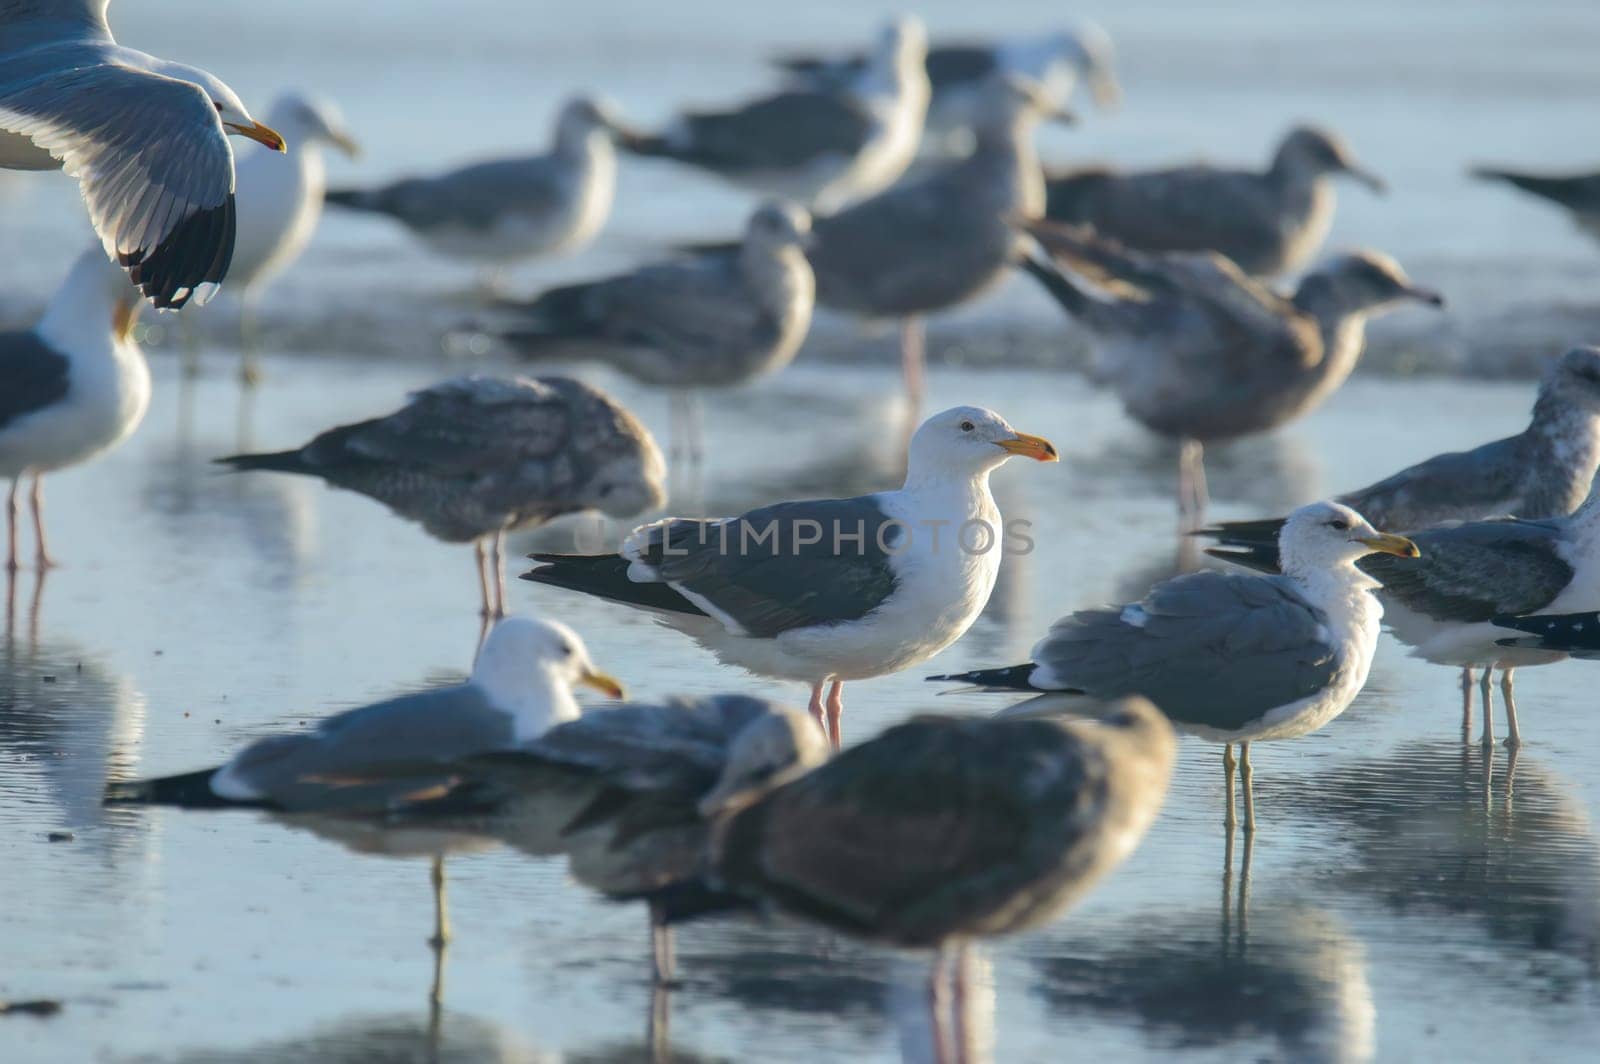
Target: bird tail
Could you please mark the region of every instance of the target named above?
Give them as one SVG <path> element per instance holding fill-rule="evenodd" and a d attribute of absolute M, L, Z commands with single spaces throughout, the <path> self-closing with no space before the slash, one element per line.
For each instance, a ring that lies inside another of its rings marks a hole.
<path fill-rule="evenodd" d="M 748 899 L 713 887 L 700 880 L 687 880 L 651 890 L 623 895 L 610 895 L 611 900 L 622 902 L 644 901 L 649 903 L 653 919 L 667 926 L 730 913 L 755 911 L 758 905 Z"/>
<path fill-rule="evenodd" d="M 1006 667 L 976 670 L 960 673 L 928 676 L 927 681 L 934 681 L 966 683 L 987 691 L 1017 690 L 1038 691 L 1031 682 L 1031 676 L 1038 666 L 1033 662 Z"/>
<path fill-rule="evenodd" d="M 590 310 L 589 296 L 593 284 L 583 283 L 549 289 L 531 301 L 523 302 L 506 301 L 497 305 L 495 319 L 486 322 L 483 327 L 525 357 L 564 357 L 561 341 L 590 335 L 597 328 Z"/>
<path fill-rule="evenodd" d="M 269 471 L 295 473 L 307 473 L 302 450 L 290 450 L 280 452 L 248 454 L 238 454 L 216 458 L 214 464 L 225 465 L 236 471 Z"/>
<path fill-rule="evenodd" d="M 1490 167 L 1475 167 L 1469 173 L 1479 179 L 1504 182 L 1522 190 L 1565 206 L 1572 206 L 1585 183 L 1584 179 L 1564 176 L 1550 176 L 1524 173 Z"/>
<path fill-rule="evenodd" d="M 1190 535 L 1217 540 L 1217 546 L 1205 548 L 1208 555 L 1264 573 L 1275 574 L 1280 572 L 1278 538 L 1284 524 L 1283 517 L 1251 521 L 1224 522 L 1194 531 Z"/>
<path fill-rule="evenodd" d="M 259 807 L 261 803 L 234 801 L 219 796 L 212 791 L 210 783 L 218 770 L 214 768 L 184 774 L 154 779 L 114 782 L 108 784 L 103 799 L 104 805 L 160 805 L 199 809 L 236 808 Z"/>
<path fill-rule="evenodd" d="M 1041 251 L 1033 250 L 1019 261 L 1020 268 L 1038 281 L 1048 294 L 1073 318 L 1086 318 L 1094 313 L 1098 302 L 1094 296 L 1081 287 L 1061 270 Z"/>
<path fill-rule="evenodd" d="M 326 203 L 354 210 L 388 214 L 392 212 L 384 189 L 339 188 L 326 190 L 324 197 Z"/>
<path fill-rule="evenodd" d="M 631 561 L 616 555 L 568 555 L 535 553 L 528 557 L 540 564 L 521 575 L 521 579 L 581 592 L 611 601 L 669 613 L 704 616 L 704 612 L 669 586 L 662 583 L 633 581 L 627 576 Z"/>

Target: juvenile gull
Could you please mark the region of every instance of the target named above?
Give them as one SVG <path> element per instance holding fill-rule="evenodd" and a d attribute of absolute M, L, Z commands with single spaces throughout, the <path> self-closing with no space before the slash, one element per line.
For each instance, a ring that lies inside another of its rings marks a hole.
<path fill-rule="evenodd" d="M 325 200 L 338 206 L 391 216 L 439 254 L 481 262 L 492 268 L 523 259 L 572 251 L 588 244 L 602 228 L 612 208 L 616 173 L 612 120 L 599 102 L 582 96 L 568 101 L 559 114 L 550 151 L 545 154 L 487 161 L 430 177 L 414 177 L 371 189 L 328 189 Z"/>
<path fill-rule="evenodd" d="M 0 169 L 61 169 L 79 180 L 88 213 L 105 249 L 158 308 L 178 308 L 199 292 L 201 302 L 227 273 L 235 235 L 233 156 L 226 137 L 235 133 L 282 152 L 285 143 L 276 131 L 255 121 L 233 91 L 210 73 L 120 46 L 113 39 L 106 21 L 107 0 L 0 0 Z"/>
<path fill-rule="evenodd" d="M 615 699 L 624 696 L 620 684 L 594 667 L 581 639 L 563 624 L 513 616 L 498 623 L 484 642 L 468 682 L 389 699 L 325 718 L 312 731 L 262 738 L 221 766 L 174 776 L 108 785 L 105 803 L 179 806 L 192 809 L 255 809 L 302 818 L 369 820 L 453 783 L 447 771 L 426 779 L 389 770 L 431 759 L 444 760 L 515 747 L 534 740 L 551 726 L 580 717 L 572 685 L 585 684 Z M 422 855 L 431 856 L 436 910 L 434 945 L 442 946 L 449 935 L 443 887 L 443 849 L 424 847 Z"/>
<path fill-rule="evenodd" d="M 1408 301 L 1442 306 L 1441 295 L 1414 285 L 1395 261 L 1368 250 L 1336 257 L 1304 277 L 1292 297 L 1283 297 L 1248 277 L 1224 257 L 1212 252 L 1156 253 L 1129 251 L 1077 228 L 1046 222 L 1026 226 L 1056 260 L 1034 255 L 1023 265 L 1094 339 L 1093 377 L 1116 392 L 1128 414 L 1155 433 L 1180 441 L 1179 506 L 1185 528 L 1197 527 L 1207 503 L 1202 445 L 1268 431 L 1310 412 L 1343 384 L 1362 355 L 1366 318 Z"/>
<path fill-rule="evenodd" d="M 958 974 L 952 987 L 946 974 L 973 940 L 1028 931 L 1056 918 L 1134 851 L 1163 804 L 1177 749 L 1170 726 L 1148 701 L 1130 699 L 1103 709 L 1100 719 L 1003 721 L 921 715 L 853 748 L 800 778 L 724 811 L 715 825 L 704 876 L 706 887 L 757 906 L 860 938 L 900 948 L 937 951 L 930 980 L 937 1058 L 945 1061 L 942 1012 L 964 989 Z M 701 915 L 706 909 L 697 891 L 662 890 L 662 911 L 668 921 Z"/>
<path fill-rule="evenodd" d="M 1578 173 L 1567 175 L 1545 175 L 1514 171 L 1490 167 L 1476 167 L 1471 172 L 1474 177 L 1504 182 L 1563 208 L 1568 211 L 1574 223 L 1590 237 L 1600 240 L 1600 172 Z"/>
<path fill-rule="evenodd" d="M 979 615 L 995 584 L 1004 530 L 988 484 L 990 472 L 1014 454 L 1049 463 L 1058 459 L 1054 446 L 1040 437 L 1018 433 L 996 413 L 977 407 L 958 407 L 929 418 L 911 438 L 905 484 L 896 490 L 848 499 L 785 502 L 721 520 L 669 518 L 634 530 L 617 554 L 593 556 L 532 555 L 540 564 L 522 577 L 653 611 L 661 622 L 693 638 L 720 660 L 762 676 L 811 684 L 810 711 L 839 746 L 843 682 L 893 673 L 925 660 L 957 640 Z"/>
<path fill-rule="evenodd" d="M 1048 174 L 1046 217 L 1059 222 L 1091 226 L 1097 234 L 1131 249 L 1150 251 L 1215 251 L 1227 257 L 1246 273 L 1257 276 L 1271 276 L 1297 269 L 1316 253 L 1331 226 L 1336 198 L 1329 178 L 1343 173 L 1381 193 L 1383 181 L 1359 165 L 1339 137 L 1320 128 L 1303 126 L 1289 131 L 1266 170 L 1222 169 L 1204 165 L 1125 173 L 1104 168 L 1078 169 Z"/>
<path fill-rule="evenodd" d="M 86 461 L 127 439 L 142 420 L 150 399 L 150 376 L 145 357 L 131 335 L 140 304 L 139 294 L 122 271 L 109 263 L 100 248 L 92 246 L 78 258 L 36 325 L 29 331 L 0 333 L 0 476 L 11 480 L 7 501 L 8 572 L 19 569 L 18 531 L 19 491 L 23 478 L 32 475 L 31 507 L 36 538 L 36 564 L 40 571 L 55 564 L 48 549 L 43 520 L 41 482 L 45 474 Z"/>
<path fill-rule="evenodd" d="M 996 72 L 1020 75 L 1038 83 L 1049 100 L 1060 108 L 1069 105 L 1081 78 L 1099 106 L 1113 108 L 1121 97 L 1115 74 L 1115 52 L 1109 36 L 1096 24 L 1082 23 L 1072 29 L 1050 35 L 1009 38 L 996 41 L 952 40 L 934 45 L 927 50 L 926 69 L 932 92 L 925 133 L 946 140 L 972 129 L 983 82 Z M 868 57 L 860 54 L 833 58 L 810 54 L 791 54 L 778 57 L 774 62 L 803 85 L 840 90 L 856 84 L 868 67 Z"/>
<path fill-rule="evenodd" d="M 810 238 L 810 218 L 802 208 L 774 202 L 758 209 L 752 216 L 737 254 L 704 253 L 650 266 L 610 278 L 551 289 L 527 304 L 509 305 L 514 323 L 499 328 L 502 336 L 523 356 L 541 359 L 590 359 L 607 363 L 644 382 L 674 390 L 674 422 L 670 443 L 675 455 L 684 448 L 698 461 L 702 443 L 690 430 L 698 421 L 689 408 L 693 389 L 735 385 L 780 369 L 790 363 L 810 328 L 815 282 L 803 248 Z"/>
<path fill-rule="evenodd" d="M 1322 727 L 1344 711 L 1364 687 L 1377 643 L 1383 608 L 1372 593 L 1379 584 L 1355 565 L 1358 559 L 1375 553 L 1415 559 L 1419 547 L 1407 538 L 1380 532 L 1350 507 L 1323 501 L 1296 510 L 1284 524 L 1279 540 L 1284 574 L 1264 576 L 1202 571 L 1160 582 L 1138 603 L 1074 613 L 1056 622 L 1025 664 L 932 678 L 977 684 L 987 689 L 1041 692 L 1041 696 L 1002 712 L 1002 716 L 1027 716 L 1070 709 L 1077 698 L 1108 699 L 1140 694 L 1155 703 L 1180 730 L 1224 745 L 1227 828 L 1235 826 L 1233 743 L 1239 743 L 1245 832 L 1255 830 L 1250 742 L 1298 738 Z"/>
<path fill-rule="evenodd" d="M 333 146 L 352 159 L 359 154 L 359 146 L 346 130 L 340 112 L 331 103 L 299 93 L 287 93 L 275 101 L 268 113 L 269 121 L 288 138 L 287 155 L 282 157 L 256 148 L 239 158 L 235 164 L 237 231 L 228 290 L 239 294 L 242 353 L 241 374 L 248 383 L 257 377 L 254 361 L 256 306 L 264 288 L 298 259 L 315 233 L 322 211 L 325 183 L 324 146 Z"/>
<path fill-rule="evenodd" d="M 630 517 L 663 505 L 665 465 L 653 438 L 633 415 L 604 392 L 575 380 L 559 377 L 505 379 L 470 374 L 413 393 L 407 405 L 387 416 L 331 429 L 298 449 L 273 453 L 232 455 L 217 460 L 241 471 L 261 470 L 319 476 L 331 485 L 368 495 L 445 542 L 474 542 L 484 616 L 504 616 L 503 542 L 506 532 L 541 525 L 562 515 L 595 509 L 614 517 Z"/>
<path fill-rule="evenodd" d="M 766 194 L 785 197 L 822 210 L 831 210 L 887 187 L 900 177 L 915 156 L 928 104 L 929 88 L 924 66 L 926 32 L 918 19 L 906 15 L 889 23 L 860 75 L 845 85 L 779 92 L 728 111 L 686 113 L 660 134 L 622 133 L 620 146 L 638 155 L 667 158 L 699 168 Z"/>

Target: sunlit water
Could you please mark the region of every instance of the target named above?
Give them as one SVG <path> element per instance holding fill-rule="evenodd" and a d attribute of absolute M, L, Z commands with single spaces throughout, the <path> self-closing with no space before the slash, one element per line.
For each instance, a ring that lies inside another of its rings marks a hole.
<path fill-rule="evenodd" d="M 105 461 L 47 482 L 59 569 L 36 594 L 31 573 L 19 581 L 0 659 L 0 999 L 59 998 L 57 1017 L 0 1017 L 0 1060 L 632 1060 L 646 1053 L 651 1007 L 643 913 L 600 903 L 566 881 L 561 866 L 493 853 L 450 862 L 454 930 L 438 1016 L 429 1014 L 431 901 L 422 864 L 359 856 L 252 816 L 100 810 L 106 775 L 159 774 L 213 764 L 254 737 L 466 670 L 478 631 L 470 551 L 439 545 L 368 500 L 286 477 L 221 475 L 208 460 L 242 448 L 290 446 L 333 424 L 379 413 L 463 363 L 381 356 L 437 346 L 418 321 L 454 318 L 473 280 L 376 221 L 331 217 L 300 268 L 267 301 L 268 380 L 242 407 L 229 352 L 205 350 L 205 375 L 185 391 L 170 352 L 156 356 L 157 396 L 141 434 Z M 1593 664 L 1526 670 L 1518 679 L 1527 747 L 1515 761 L 1462 743 L 1455 674 L 1410 660 L 1385 640 L 1366 691 L 1348 713 L 1314 737 L 1256 750 L 1261 827 L 1248 880 L 1225 880 L 1217 748 L 1186 742 L 1167 810 L 1129 864 L 1057 926 L 988 951 L 973 975 L 967 1034 L 978 1058 L 1411 1059 L 1584 1058 L 1600 1038 L 1600 846 L 1590 821 L 1600 802 Z M 1259 158 L 1290 120 L 1325 119 L 1395 186 L 1386 200 L 1343 189 L 1334 241 L 1385 247 L 1455 303 L 1445 319 L 1410 311 L 1395 327 L 1471 347 L 1491 323 L 1548 355 L 1600 277 L 1600 256 L 1554 212 L 1461 175 L 1476 158 L 1571 166 L 1590 162 L 1597 15 L 1586 5 L 1348 3 L 1296 12 L 1284 6 L 1140 3 L 1094 10 L 1121 44 L 1126 110 L 1044 138 L 1053 159 Z M 730 4 L 456 5 L 443 26 L 435 4 L 156 4 L 113 5 L 123 39 L 213 66 L 254 102 L 295 84 L 339 99 L 369 155 L 331 164 L 336 180 L 383 176 L 540 141 L 559 97 L 573 87 L 604 89 L 640 120 L 657 120 L 679 102 L 730 99 L 762 82 L 761 49 L 865 37 L 880 16 L 840 2 L 758 11 Z M 1065 609 L 1136 596 L 1174 569 L 1173 456 L 1072 375 L 936 368 L 929 405 L 982 401 L 1061 447 L 1061 466 L 1012 463 L 995 480 L 1004 513 L 1035 522 L 1037 549 L 1008 559 L 986 615 L 958 645 L 912 673 L 850 685 L 844 725 L 855 740 L 918 711 L 985 712 L 996 703 L 976 695 L 937 696 L 922 674 L 1016 660 Z M 680 1060 L 925 1059 L 928 1046 L 920 962 L 800 930 L 724 924 L 685 931 L 669 1043 Z M 802 361 L 787 373 L 711 403 L 704 491 L 676 487 L 673 512 L 724 513 L 785 497 L 865 492 L 896 483 L 903 426 L 891 370 Z M 1282 433 L 1210 455 L 1217 516 L 1252 516 L 1366 482 L 1423 456 L 1518 429 L 1532 398 L 1527 384 L 1358 377 L 1322 410 Z M 752 689 L 798 700 L 804 692 L 751 680 L 628 610 L 514 582 L 514 607 L 561 617 L 582 631 L 597 661 L 641 695 Z M 666 237 L 722 234 L 750 201 L 668 166 L 628 165 L 614 226 L 589 254 L 514 272 L 517 288 L 614 267 Z M 88 237 L 71 187 L 47 175 L 0 182 L 0 305 L 23 321 Z M 1040 24 L 1035 6 L 923 5 L 936 28 L 1012 30 Z M 985 328 L 1055 319 L 1024 285 L 964 314 L 986 356 Z M 661 432 L 666 400 L 596 373 Z M 516 545 L 571 546 L 571 522 Z M 227 339 L 227 309 L 207 313 L 211 337 Z"/>

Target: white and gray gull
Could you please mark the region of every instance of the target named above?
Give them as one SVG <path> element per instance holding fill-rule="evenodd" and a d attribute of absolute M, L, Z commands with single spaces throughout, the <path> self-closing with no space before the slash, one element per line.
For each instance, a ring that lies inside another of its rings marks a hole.
<path fill-rule="evenodd" d="M 615 517 L 632 517 L 663 505 L 665 464 L 651 435 L 629 411 L 604 392 L 576 380 L 559 377 L 507 379 L 474 375 L 451 379 L 412 394 L 406 406 L 387 416 L 330 429 L 301 447 L 284 452 L 234 455 L 217 460 L 238 470 L 284 472 L 321 477 L 329 484 L 368 495 L 445 542 L 474 542 L 484 616 L 504 616 L 503 542 L 506 532 L 538 526 L 563 515 L 594 509 Z"/>
<path fill-rule="evenodd" d="M 732 386 L 781 369 L 792 360 L 809 330 L 814 300 L 814 278 L 805 254 L 811 227 L 810 216 L 798 206 L 771 202 L 754 212 L 736 254 L 706 253 L 690 255 L 609 278 L 551 289 L 526 304 L 503 304 L 509 321 L 493 328 L 521 355 L 535 359 L 578 359 L 604 362 L 643 382 L 673 390 L 675 421 L 669 442 L 675 453 L 685 448 L 698 460 L 701 448 L 691 429 L 699 421 L 689 409 L 693 389 Z"/>
<path fill-rule="evenodd" d="M 79 256 L 33 329 L 0 334 L 0 476 L 12 481 L 7 498 L 8 572 L 19 569 L 19 490 L 24 477 L 33 476 L 31 502 L 36 541 L 36 565 L 41 571 L 53 565 L 44 530 L 41 480 L 45 474 L 86 461 L 127 439 L 143 419 L 151 394 L 150 372 L 143 353 L 133 338 L 132 328 L 140 306 L 139 291 L 96 245 Z"/>
<path fill-rule="evenodd" d="M 1346 145 L 1333 132 L 1304 125 L 1288 132 L 1266 170 L 1227 169 L 1198 164 L 1157 170 L 1124 173 L 1101 167 L 1047 173 L 1047 219 L 1092 227 L 1096 233 L 1132 249 L 1150 251 L 1217 251 L 1250 275 L 1266 277 L 1298 269 L 1315 255 L 1330 229 L 1336 204 L 1330 177 L 1348 175 L 1380 193 L 1385 186 L 1378 177 L 1359 165 Z"/>
<path fill-rule="evenodd" d="M 324 196 L 331 205 L 390 216 L 438 253 L 498 267 L 522 259 L 574 251 L 589 243 L 605 224 L 613 204 L 616 170 L 612 119 L 601 102 L 581 96 L 565 103 L 557 118 L 552 146 L 548 153 L 482 162 L 430 177 L 414 177 L 371 189 L 329 189 Z"/>
<path fill-rule="evenodd" d="M 1376 647 L 1383 608 L 1373 593 L 1379 584 L 1355 563 L 1372 553 L 1416 559 L 1419 547 L 1407 538 L 1381 532 L 1348 506 L 1321 501 L 1301 508 L 1288 517 L 1278 539 L 1284 574 L 1263 576 L 1203 571 L 1160 582 L 1138 603 L 1073 613 L 1055 623 L 1024 664 L 932 678 L 966 682 L 992 690 L 1037 692 L 1040 696 L 1003 711 L 1002 715 L 1029 716 L 1070 710 L 1075 701 L 1142 695 L 1156 704 L 1180 730 L 1224 745 L 1227 828 L 1235 826 L 1233 743 L 1240 743 L 1245 831 L 1254 830 L 1253 775 L 1249 754 L 1250 742 L 1298 738 L 1322 727 L 1344 712 L 1364 686 Z"/>
<path fill-rule="evenodd" d="M 665 158 L 696 167 L 759 192 L 795 200 L 815 209 L 830 210 L 882 190 L 898 179 L 914 159 L 928 106 L 929 88 L 924 66 L 927 36 L 920 20 L 905 15 L 887 25 L 860 76 L 843 85 L 783 91 L 725 111 L 688 112 L 659 133 L 621 132 L 619 145 L 636 155 Z"/>
<path fill-rule="evenodd" d="M 1415 285 L 1391 258 L 1371 250 L 1338 256 L 1305 276 L 1291 297 L 1284 297 L 1245 275 L 1232 262 L 1214 252 L 1158 253 L 1130 251 L 1079 228 L 1047 222 L 1025 226 L 1054 259 L 1036 255 L 1023 265 L 1093 339 L 1092 376 L 1116 392 L 1128 414 L 1155 433 L 1180 441 L 1179 505 L 1185 527 L 1197 527 L 1207 503 L 1202 445 L 1269 431 L 1311 411 L 1342 385 L 1357 364 L 1365 345 L 1365 321 L 1372 315 L 1409 302 L 1442 306 L 1440 294 Z"/>
<path fill-rule="evenodd" d="M 661 622 L 689 636 L 725 662 L 765 677 L 810 683 L 810 710 L 839 745 L 843 682 L 885 675 L 924 661 L 962 636 L 982 611 L 998 576 L 1004 527 L 989 488 L 989 473 L 1014 454 L 1049 463 L 1058 460 L 1054 446 L 1040 437 L 1017 432 L 998 414 L 979 407 L 958 407 L 930 417 L 912 436 L 905 484 L 897 490 L 847 499 L 784 502 L 720 520 L 669 518 L 634 530 L 617 554 L 590 556 L 532 555 L 541 564 L 523 575 L 523 579 L 568 588 L 654 612 Z"/>
<path fill-rule="evenodd" d="M 91 221 L 107 253 L 158 308 L 178 308 L 197 295 L 201 302 L 226 275 L 235 240 L 234 168 L 228 134 L 239 134 L 282 152 L 284 139 L 271 128 L 255 121 L 234 92 L 211 73 L 117 45 L 106 21 L 107 0 L 0 0 L 0 169 L 61 169 L 78 180 Z"/>

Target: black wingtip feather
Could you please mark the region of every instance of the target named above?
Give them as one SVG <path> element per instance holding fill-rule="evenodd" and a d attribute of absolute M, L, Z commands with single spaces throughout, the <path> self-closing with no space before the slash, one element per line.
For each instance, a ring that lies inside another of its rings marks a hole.
<path fill-rule="evenodd" d="M 226 466 L 235 471 L 268 471 L 297 473 L 306 471 L 302 453 L 299 449 L 280 452 L 230 455 L 214 459 L 212 463 Z"/>
<path fill-rule="evenodd" d="M 224 203 L 216 207 L 199 209 L 182 218 L 168 235 L 151 250 L 139 249 L 118 255 L 118 261 L 129 273 L 131 280 L 158 309 L 177 309 L 183 307 L 202 287 L 218 285 L 223 281 L 231 264 L 236 238 L 236 208 L 234 195 L 230 193 Z"/>
<path fill-rule="evenodd" d="M 966 683 L 986 688 L 996 689 L 1038 691 L 1031 682 L 1031 677 L 1037 666 L 1030 662 L 1008 667 L 977 670 L 962 673 L 928 676 L 927 681 L 954 682 Z"/>
<path fill-rule="evenodd" d="M 211 781 L 218 770 L 213 768 L 164 778 L 109 783 L 102 802 L 106 805 L 120 805 L 129 804 L 174 806 L 195 809 L 245 808 L 270 808 L 269 803 L 231 800 L 216 795 L 211 788 Z"/>
<path fill-rule="evenodd" d="M 529 558 L 542 564 L 520 575 L 521 579 L 577 591 L 615 602 L 668 612 L 704 616 L 704 612 L 666 584 L 635 582 L 628 577 L 629 561 L 617 555 L 579 555 L 533 554 Z"/>

